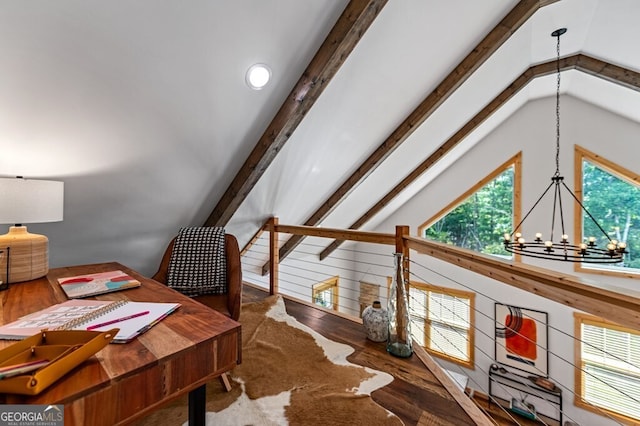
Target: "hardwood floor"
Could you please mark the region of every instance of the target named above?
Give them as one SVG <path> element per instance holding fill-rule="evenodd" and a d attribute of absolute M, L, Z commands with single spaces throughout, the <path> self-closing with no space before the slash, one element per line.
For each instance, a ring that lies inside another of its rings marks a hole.
<path fill-rule="evenodd" d="M 371 397 L 379 404 L 399 416 L 407 426 L 419 425 L 458 426 L 475 424 L 472 420 L 448 393 L 439 381 L 423 364 L 415 355 L 406 359 L 393 357 L 387 353 L 385 343 L 376 343 L 367 339 L 361 324 L 285 298 L 286 311 L 299 321 L 334 341 L 347 344 L 354 348 L 354 353 L 347 358 L 350 362 L 386 372 L 394 376 L 395 380 L 390 384 L 374 392 Z M 477 404 L 484 410 L 489 411 L 496 425 L 535 425 L 539 423 L 516 416 L 515 421 L 494 406 L 492 410 L 488 409 L 486 401 Z M 243 286 L 243 303 L 261 300 L 267 296 L 266 292 L 248 285 Z"/>

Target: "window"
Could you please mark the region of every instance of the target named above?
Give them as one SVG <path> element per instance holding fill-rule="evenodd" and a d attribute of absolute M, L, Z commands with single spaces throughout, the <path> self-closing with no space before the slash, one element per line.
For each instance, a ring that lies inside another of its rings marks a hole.
<path fill-rule="evenodd" d="M 612 323 L 593 317 L 581 314 L 575 314 L 576 334 L 580 339 L 577 344 L 576 357 L 576 365 L 579 369 L 576 382 L 576 405 L 602 414 L 601 409 L 606 411 L 611 415 L 626 420 L 632 419 L 636 421 L 640 421 L 640 332 L 616 325 Z"/>
<path fill-rule="evenodd" d="M 323 282 L 313 285 L 312 292 L 312 300 L 314 304 L 329 309 L 338 310 L 338 285 L 339 277 L 335 276 Z"/>
<path fill-rule="evenodd" d="M 460 364 L 466 367 L 473 368 L 473 359 L 474 337 L 473 329 L 474 317 L 474 293 L 456 290 L 420 283 L 410 282 L 409 299 L 412 333 L 413 339 L 432 354 Z"/>
<path fill-rule="evenodd" d="M 425 238 L 489 254 L 511 257 L 510 253 L 505 250 L 502 237 L 505 232 L 511 232 L 515 223 L 520 222 L 520 212 L 519 203 L 514 203 L 514 199 L 519 199 L 519 191 L 521 179 L 521 153 L 518 153 L 465 193 L 447 206 L 437 214 L 419 227 L 419 235 Z"/>
<path fill-rule="evenodd" d="M 607 265 L 576 264 L 576 269 L 585 272 L 597 272 L 607 274 L 640 273 L 640 190 L 638 186 L 639 176 L 607 160 L 576 145 L 576 196 L 612 240 L 626 242 L 628 253 L 621 264 Z M 583 210 L 575 218 L 576 226 L 575 234 L 582 237 L 582 241 L 591 236 L 599 238 L 597 242 L 599 247 L 606 247 L 608 240 Z"/>

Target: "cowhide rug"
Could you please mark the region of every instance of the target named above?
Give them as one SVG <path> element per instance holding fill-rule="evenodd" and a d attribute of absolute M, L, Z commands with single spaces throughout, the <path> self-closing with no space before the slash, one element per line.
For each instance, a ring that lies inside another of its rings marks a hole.
<path fill-rule="evenodd" d="M 373 401 L 370 396 L 371 392 L 389 383 L 394 379 L 389 374 L 352 364 L 345 359 L 353 352 L 353 348 L 327 339 L 294 319 L 286 313 L 283 298 L 272 296 L 261 302 L 244 304 L 241 313 L 243 344 L 243 362 L 231 374 L 233 390 L 225 393 L 217 380 L 207 384 L 207 425 L 213 426 L 262 425 L 402 425 L 401 420 Z M 186 397 L 165 408 L 160 409 L 139 423 L 146 426 L 186 424 L 188 415 Z"/>

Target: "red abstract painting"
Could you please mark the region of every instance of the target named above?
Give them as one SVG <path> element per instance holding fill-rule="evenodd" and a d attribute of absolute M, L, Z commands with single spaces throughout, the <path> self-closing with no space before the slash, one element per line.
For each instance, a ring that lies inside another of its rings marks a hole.
<path fill-rule="evenodd" d="M 508 331 L 506 335 L 505 344 L 507 352 L 520 357 L 535 361 L 537 358 L 537 330 L 535 321 L 528 318 L 517 318 L 510 314 L 505 317 L 504 323 Z"/>
<path fill-rule="evenodd" d="M 505 365 L 543 377 L 548 376 L 548 333 L 547 328 L 548 318 L 547 313 L 530 309 L 505 304 L 495 303 L 495 359 L 497 363 Z"/>

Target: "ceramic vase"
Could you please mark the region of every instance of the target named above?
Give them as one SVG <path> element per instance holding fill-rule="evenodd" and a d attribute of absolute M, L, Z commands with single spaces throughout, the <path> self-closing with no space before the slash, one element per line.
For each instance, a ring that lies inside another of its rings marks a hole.
<path fill-rule="evenodd" d="M 377 342 L 383 342 L 387 340 L 388 336 L 388 319 L 387 310 L 381 307 L 381 303 L 378 301 L 374 301 L 372 305 L 365 308 L 362 315 L 363 326 L 364 326 L 366 333 L 368 339 Z"/>
<path fill-rule="evenodd" d="M 387 309 L 389 320 L 387 346 L 387 351 L 392 355 L 405 358 L 412 355 L 412 340 L 411 336 L 407 290 L 402 267 L 402 253 L 395 253 L 395 270 L 390 290 Z"/>

